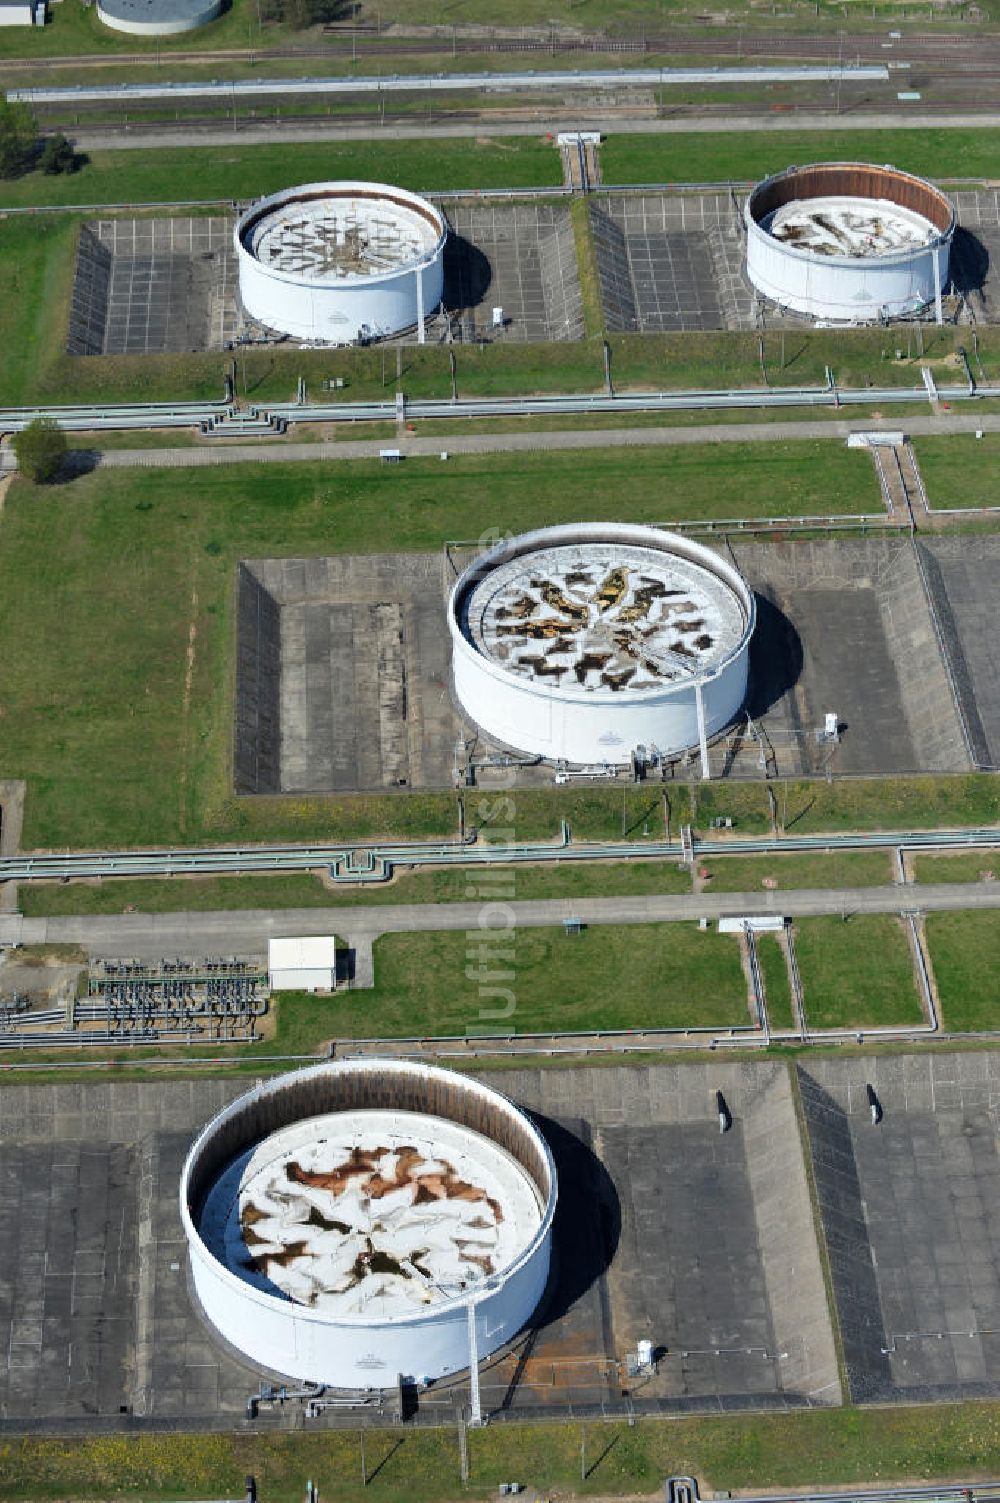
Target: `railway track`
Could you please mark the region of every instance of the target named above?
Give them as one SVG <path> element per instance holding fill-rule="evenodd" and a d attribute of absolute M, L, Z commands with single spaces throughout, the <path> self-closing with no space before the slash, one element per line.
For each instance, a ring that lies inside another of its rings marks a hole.
<path fill-rule="evenodd" d="M 377 36 L 331 28 L 325 30 L 326 45 L 303 47 L 260 47 L 240 49 L 171 51 L 161 56 L 152 52 L 0 59 L 0 73 L 23 73 L 37 70 L 161 66 L 163 61 L 184 65 L 302 59 L 314 66 L 318 57 L 427 57 L 470 57 L 509 54 L 529 56 L 577 55 L 686 57 L 697 56 L 714 59 L 784 59 L 833 65 L 841 61 L 923 60 L 935 65 L 1000 68 L 1000 34 L 961 35 L 905 32 L 898 42 L 886 42 L 886 32 L 800 35 L 748 31 L 733 25 L 702 34 L 666 31 L 619 37 L 596 33 L 583 36 L 566 36 L 555 31 L 545 36 L 521 36 L 497 31 L 485 37 L 409 37 L 383 33 Z"/>

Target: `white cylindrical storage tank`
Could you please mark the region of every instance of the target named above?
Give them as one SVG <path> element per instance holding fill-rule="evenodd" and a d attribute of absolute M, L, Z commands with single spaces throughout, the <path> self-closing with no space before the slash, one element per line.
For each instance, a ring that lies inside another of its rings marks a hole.
<path fill-rule="evenodd" d="M 392 336 L 421 325 L 437 310 L 442 298 L 447 223 L 442 213 L 424 198 L 402 189 L 378 183 L 344 181 L 302 185 L 260 200 L 239 217 L 234 232 L 241 301 L 245 312 L 266 327 L 308 343 L 347 344 Z"/>
<path fill-rule="evenodd" d="M 749 644 L 755 621 L 755 600 L 738 570 L 708 548 L 679 535 L 635 524 L 596 523 L 551 527 L 508 539 L 479 558 L 456 580 L 448 606 L 455 694 L 466 715 L 492 739 L 530 755 L 573 764 L 627 764 L 638 748 L 670 757 L 720 732 L 738 712 L 746 694 Z"/>
<path fill-rule="evenodd" d="M 398 1379 L 442 1378 L 469 1367 L 469 1306 L 474 1308 L 479 1358 L 484 1358 L 516 1335 L 532 1315 L 546 1287 L 557 1190 L 555 1166 L 544 1138 L 527 1116 L 501 1094 L 463 1075 L 413 1062 L 373 1059 L 315 1066 L 262 1083 L 219 1113 L 195 1140 L 183 1167 L 179 1197 L 194 1287 L 205 1316 L 228 1342 L 261 1368 L 298 1380 L 346 1389 L 394 1386 Z"/>
<path fill-rule="evenodd" d="M 761 294 L 778 305 L 825 321 L 864 322 L 911 315 L 938 301 L 948 282 L 950 250 L 956 226 L 956 212 L 949 198 L 929 182 L 891 167 L 844 163 L 827 163 L 789 169 L 760 183 L 748 197 L 745 212 L 748 278 Z"/>
<path fill-rule="evenodd" d="M 153 37 L 179 34 L 199 28 L 217 17 L 221 13 L 223 0 L 97 0 L 97 18 L 111 29 L 133 35 Z"/>

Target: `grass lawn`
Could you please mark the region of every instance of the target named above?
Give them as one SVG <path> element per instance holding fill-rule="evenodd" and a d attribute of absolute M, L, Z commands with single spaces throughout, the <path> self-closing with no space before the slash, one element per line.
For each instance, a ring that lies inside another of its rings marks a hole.
<path fill-rule="evenodd" d="M 777 935 L 765 932 L 756 936 L 757 951 L 764 982 L 768 1019 L 772 1028 L 793 1028 L 794 1019 L 791 990 L 785 954 Z"/>
<path fill-rule="evenodd" d="M 26 848 L 277 835 L 317 837 L 342 825 L 345 799 L 232 800 L 230 788 L 233 565 L 240 557 L 369 550 L 390 543 L 395 548 L 438 548 L 445 537 L 473 536 L 498 523 L 508 529 L 608 515 L 610 496 L 620 495 L 620 455 L 595 450 L 583 464 L 575 453 L 461 457 L 448 464 L 417 458 L 391 471 L 372 462 L 222 467 L 198 472 L 196 487 L 184 471 L 95 472 L 63 485 L 41 489 L 17 481 L 8 493 L 0 527 L 7 585 L 0 598 L 0 702 L 4 706 L 3 774 L 29 779 L 24 840 Z M 833 475 L 845 506 L 865 505 L 874 480 L 864 454 L 835 445 L 797 443 L 768 448 L 694 446 L 679 453 L 639 448 L 630 453 L 630 484 L 619 515 L 654 522 L 670 512 L 724 514 L 737 490 L 743 509 L 808 510 Z M 414 794 L 352 807 L 384 832 L 386 815 L 397 835 L 447 832 L 454 824 L 454 796 Z M 636 789 L 630 805 L 659 813 L 659 795 Z M 186 681 L 186 655 L 191 631 L 195 649 L 190 684 Z M 543 832 L 555 834 L 557 816 L 549 812 Z"/>
<path fill-rule="evenodd" d="M 942 1025 L 946 1031 L 969 1032 L 1000 1029 L 1000 918 L 996 911 L 968 911 L 959 913 L 931 913 L 925 920 L 926 938 L 942 1013 Z"/>
<path fill-rule="evenodd" d="M 298 1503 L 308 1475 L 323 1495 L 357 1503 L 374 1497 L 385 1503 L 439 1503 L 462 1495 L 478 1499 L 494 1498 L 497 1478 L 514 1478 L 544 1494 L 595 1496 L 649 1494 L 662 1487 L 663 1476 L 680 1472 L 698 1477 L 702 1491 L 791 1489 L 961 1480 L 968 1483 L 994 1475 L 1000 1465 L 1000 1406 L 996 1402 L 837 1409 L 746 1415 L 637 1420 L 633 1426 L 590 1423 L 587 1451 L 603 1456 L 584 1483 L 580 1478 L 580 1424 L 497 1424 L 469 1433 L 470 1484 L 462 1488 L 454 1429 L 367 1432 L 368 1471 L 387 1456 L 387 1463 L 366 1489 L 361 1486 L 358 1433 L 347 1430 L 265 1434 L 132 1434 L 66 1438 L 8 1437 L 0 1445 L 0 1498 L 52 1500 L 138 1497 L 156 1503 L 192 1496 L 239 1497 L 247 1472 L 255 1475 L 260 1493 L 275 1503 Z"/>
<path fill-rule="evenodd" d="M 944 854 L 938 855 L 923 854 L 911 857 L 914 874 L 917 881 L 930 883 L 957 882 L 969 883 L 982 881 L 985 872 L 1000 872 L 1000 851 L 983 850 L 975 853 Z"/>
<path fill-rule="evenodd" d="M 796 919 L 793 933 L 808 1025 L 815 1028 L 891 1025 L 922 1022 L 922 1014 L 908 942 L 900 921 L 889 915 L 867 914 L 850 916 L 846 921 L 834 916 Z"/>
<path fill-rule="evenodd" d="M 229 200 L 255 197 L 291 183 L 359 175 L 419 190 L 447 192 L 457 188 L 556 187 L 563 183 L 561 161 L 555 145 L 540 128 L 537 136 L 439 138 L 401 141 L 244 143 L 238 139 L 223 147 L 176 146 L 99 150 L 88 153 L 89 160 L 74 174 L 50 177 L 34 172 L 0 184 L 0 206 L 166 202 L 191 198 Z M 846 131 L 685 132 L 678 134 L 609 134 L 602 149 L 602 174 L 610 184 L 752 181 L 795 162 L 868 159 L 871 154 L 871 133 Z M 902 168 L 945 181 L 961 178 L 991 179 L 1000 147 L 1000 129 L 938 127 L 879 132 L 880 154 Z"/>
<path fill-rule="evenodd" d="M 786 890 L 830 887 L 875 886 L 892 882 L 892 857 L 886 851 L 859 851 L 816 855 L 779 854 L 775 856 L 707 857 L 698 864 L 711 874 L 706 889 L 711 892 L 749 892 L 760 888 L 765 878 L 773 878 L 779 888 Z"/>
<path fill-rule="evenodd" d="M 771 784 L 776 800 L 779 828 L 790 835 L 873 829 L 902 831 L 1000 824 L 1000 785 L 990 774 L 949 777 L 921 776 L 886 778 L 799 781 L 779 780 Z M 734 819 L 738 834 L 767 834 L 771 828 L 766 788 L 761 782 L 701 785 L 697 789 L 693 823 L 699 836 L 718 839 L 710 827 L 712 818 L 725 815 Z"/>
<path fill-rule="evenodd" d="M 931 509 L 937 510 L 986 507 L 1000 508 L 1000 481 L 997 476 L 1000 463 L 1000 435 L 986 432 L 981 440 L 970 434 L 921 438 L 915 442 L 914 448 Z"/>
<path fill-rule="evenodd" d="M 868 161 L 872 152 L 871 132 L 810 130 L 771 132 L 764 130 L 667 135 L 611 134 L 602 148 L 602 175 L 608 184 L 635 183 L 753 181 L 793 164 L 828 161 Z M 946 181 L 962 178 L 992 178 L 1000 147 L 1000 129 L 937 127 L 878 131 L 878 158 L 902 169 Z"/>
<path fill-rule="evenodd" d="M 693 922 L 656 925 L 596 926 L 570 937 L 560 929 L 523 929 L 512 935 L 495 931 L 490 935 L 441 932 L 384 935 L 375 945 L 375 990 L 341 994 L 330 1000 L 283 998 L 276 1043 L 284 1053 L 313 1049 L 328 1038 L 423 1036 L 438 1035 L 734 1026 L 749 1024 L 746 985 L 735 938 L 700 929 Z"/>
<path fill-rule="evenodd" d="M 331 888 L 311 873 L 59 883 L 20 884 L 19 905 L 26 917 L 45 917 L 72 914 L 117 914 L 130 905 L 143 912 L 204 911 L 266 908 L 337 907 L 377 904 L 466 901 L 479 895 L 483 872 L 468 868 L 433 871 L 400 871 L 390 883 Z M 489 889 L 501 888 L 504 898 L 527 899 L 690 892 L 689 869 L 672 861 L 649 860 L 645 862 L 565 864 L 554 867 L 523 866 L 490 868 Z"/>
<path fill-rule="evenodd" d="M 0 275 L 9 292 L 0 301 L 0 346 L 4 351 L 0 366 L 0 405 L 23 405 L 42 384 L 42 371 L 61 358 L 71 291 L 77 229 L 72 217 L 33 216 L 30 223 L 0 217 Z"/>
<path fill-rule="evenodd" d="M 249 145 L 238 141 L 227 147 L 170 146 L 140 150 L 96 150 L 88 154 L 88 161 L 74 173 L 48 177 L 36 171 L 0 183 L 0 208 L 35 205 L 142 204 L 189 200 L 221 200 L 226 208 L 234 200 L 251 199 L 295 183 L 359 176 L 421 191 L 559 186 L 563 179 L 559 150 L 540 133 L 537 137 L 504 137 L 355 142 L 316 142 Z"/>

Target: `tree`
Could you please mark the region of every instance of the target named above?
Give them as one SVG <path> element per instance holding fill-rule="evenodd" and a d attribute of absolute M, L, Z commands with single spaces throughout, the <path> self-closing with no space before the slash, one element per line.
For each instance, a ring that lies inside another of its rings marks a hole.
<path fill-rule="evenodd" d="M 11 102 L 0 93 L 0 178 L 12 177 L 23 171 L 30 161 L 37 134 L 37 127 L 30 110 L 24 104 Z"/>
<path fill-rule="evenodd" d="M 45 139 L 39 159 L 39 167 L 44 174 L 51 175 L 76 172 L 79 160 L 73 146 L 61 132 Z"/>
<path fill-rule="evenodd" d="M 59 473 L 65 460 L 67 444 L 65 435 L 52 418 L 38 418 L 14 436 L 14 448 L 19 472 L 37 484 L 44 484 L 53 481 Z"/>

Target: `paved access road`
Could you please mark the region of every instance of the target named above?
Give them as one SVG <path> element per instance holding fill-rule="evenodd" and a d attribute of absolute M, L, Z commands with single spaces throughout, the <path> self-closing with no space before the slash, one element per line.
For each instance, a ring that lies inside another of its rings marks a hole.
<path fill-rule="evenodd" d="M 707 115 L 701 112 L 664 119 L 623 119 L 599 103 L 587 112 L 587 127 L 615 134 L 669 134 L 753 132 L 762 134 L 819 130 L 875 131 L 909 129 L 992 128 L 1000 126 L 1000 116 L 995 112 L 957 113 L 950 107 L 946 113 L 913 112 L 905 105 L 889 110 L 837 114 L 832 111 L 793 111 L 786 114 L 750 115 Z M 272 121 L 261 125 L 217 126 L 179 125 L 160 121 L 144 130 L 130 125 L 124 132 L 121 127 L 74 128 L 69 133 L 73 143 L 80 151 L 170 148 L 183 144 L 229 148 L 263 144 L 327 141 L 372 141 L 373 125 L 333 122 L 283 124 Z M 544 132 L 580 128 L 579 108 L 552 108 L 546 119 L 529 122 L 476 120 L 453 123 L 435 121 L 431 129 L 425 121 L 411 125 L 391 122 L 377 128 L 378 140 L 503 136 L 538 136 Z"/>
<path fill-rule="evenodd" d="M 559 925 L 567 918 L 579 918 L 589 925 L 658 923 L 737 915 L 777 914 L 794 917 L 836 914 L 889 913 L 1000 908 L 1000 882 L 790 890 L 496 902 L 490 899 L 472 902 L 383 905 L 336 905 L 324 908 L 44 918 L 0 918 L 0 942 L 17 940 L 25 944 L 78 944 L 99 955 L 153 958 L 178 954 L 262 953 L 269 937 L 336 933 L 361 954 L 370 954 L 372 939 L 386 933 L 456 930 L 474 933 Z"/>

